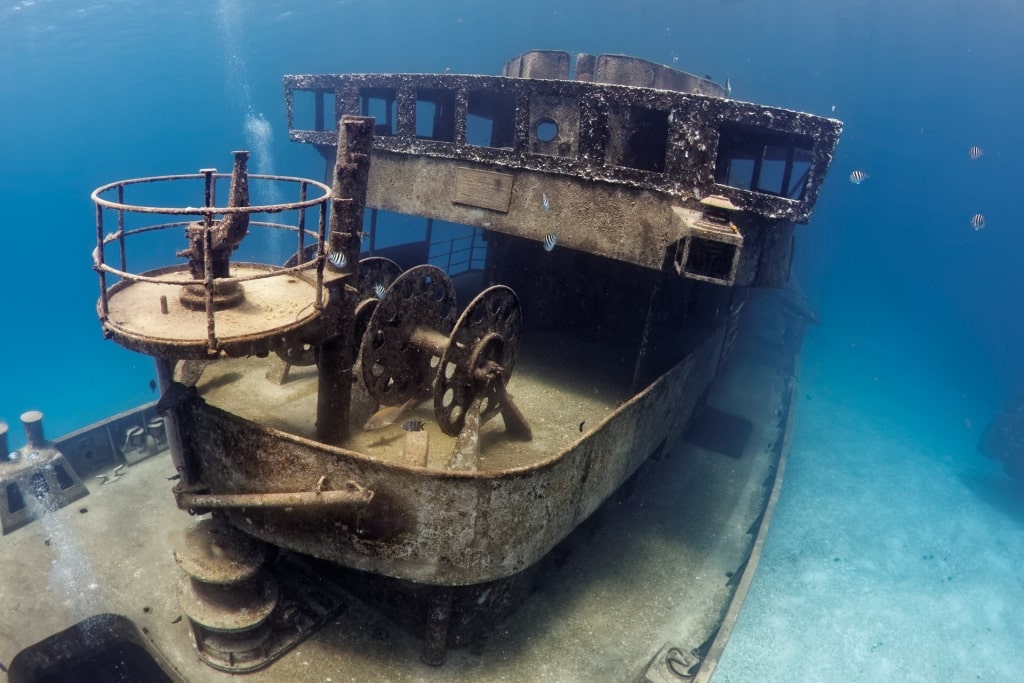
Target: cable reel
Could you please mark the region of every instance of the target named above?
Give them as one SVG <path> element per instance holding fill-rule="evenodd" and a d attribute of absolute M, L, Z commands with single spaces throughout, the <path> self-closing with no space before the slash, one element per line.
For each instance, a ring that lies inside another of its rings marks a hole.
<path fill-rule="evenodd" d="M 529 427 L 505 390 L 516 361 L 522 324 L 521 306 L 514 291 L 503 285 L 492 286 L 476 296 L 456 322 L 455 288 L 445 272 L 432 265 L 421 265 L 405 272 L 394 281 L 374 310 L 362 342 L 362 373 L 369 392 L 380 404 L 395 406 L 416 398 L 424 399 L 432 394 L 436 419 L 441 430 L 449 436 L 458 436 L 465 424 L 467 412 L 479 410 L 480 424 L 501 411 L 509 430 L 529 439 Z"/>

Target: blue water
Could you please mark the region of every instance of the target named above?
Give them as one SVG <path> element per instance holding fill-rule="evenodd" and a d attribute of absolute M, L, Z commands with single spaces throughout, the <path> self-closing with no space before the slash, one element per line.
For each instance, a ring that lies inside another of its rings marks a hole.
<path fill-rule="evenodd" d="M 6 4 L 0 11 L 0 130 L 2 134 L 0 190 L 4 205 L 6 324 L 0 415 L 11 423 L 27 408 L 46 412 L 48 433 L 59 434 L 151 399 L 152 362 L 102 339 L 94 312 L 97 283 L 88 260 L 94 241 L 91 189 L 122 178 L 229 167 L 231 149 L 249 148 L 254 170 L 319 178 L 321 163 L 311 149 L 286 141 L 281 75 L 333 71 L 440 71 L 496 73 L 505 59 L 531 48 L 628 53 L 733 82 L 735 97 L 822 114 L 834 114 L 847 124 L 832 172 L 810 226 L 801 229 L 796 276 L 836 333 L 842 328 L 865 349 L 896 345 L 937 385 L 928 398 L 967 393 L 980 403 L 975 422 L 1021 380 L 1020 322 L 1013 293 L 1024 291 L 1018 260 L 1024 237 L 1012 210 L 1021 103 L 1013 89 L 1021 54 L 1014 46 L 1024 15 L 1016 4 L 942 3 L 925 11 L 910 1 L 845 3 L 793 2 L 610 2 L 529 0 L 512 4 L 473 2 L 243 2 L 239 0 L 173 3 L 173 9 L 139 2 L 72 3 L 41 0 Z M 985 213 L 989 225 L 977 234 L 967 225 L 971 214 Z M 845 178 L 856 167 L 871 177 L 858 187 Z M 987 150 L 973 163 L 965 152 L 974 143 Z"/>
<path fill-rule="evenodd" d="M 7 0 L 0 8 L 0 194 L 3 204 L 5 342 L 0 357 L 0 417 L 12 423 L 12 446 L 21 444 L 16 418 L 26 409 L 44 410 L 48 434 L 58 435 L 154 398 L 148 383 L 155 375 L 152 361 L 103 340 L 95 313 L 97 282 L 89 260 L 95 237 L 91 189 L 117 179 L 229 167 L 231 149 L 250 148 L 254 171 L 319 178 L 323 164 L 311 148 L 287 142 L 281 80 L 282 74 L 375 71 L 497 73 L 505 60 L 531 48 L 627 53 L 732 83 L 735 98 L 839 117 L 846 124 L 835 162 L 810 224 L 799 229 L 794 276 L 821 314 L 820 346 L 832 352 L 816 380 L 829 399 L 906 426 L 923 442 L 954 437 L 971 444 L 1005 398 L 1024 383 L 1022 315 L 1024 228 L 1014 207 L 1022 177 L 1018 156 L 1024 149 L 1022 80 L 1024 5 L 1012 0 L 862 1 L 778 0 L 524 0 L 517 2 L 386 0 L 315 2 L 215 0 L 73 2 Z M 974 213 L 984 213 L 987 227 L 975 232 L 968 222 Z M 846 180 L 855 168 L 870 175 L 860 186 Z M 974 144 L 986 152 L 973 162 L 966 152 Z"/>

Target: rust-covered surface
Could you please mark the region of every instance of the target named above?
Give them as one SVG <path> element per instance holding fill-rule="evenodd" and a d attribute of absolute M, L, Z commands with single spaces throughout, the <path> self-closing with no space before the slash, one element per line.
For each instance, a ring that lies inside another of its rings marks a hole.
<path fill-rule="evenodd" d="M 284 80 L 291 140 L 333 148 L 337 139 L 330 117 L 360 113 L 361 97 L 376 93 L 394 100 L 394 133 L 377 135 L 373 151 L 478 163 L 515 172 L 530 171 L 653 190 L 681 201 L 717 193 L 728 197 L 742 209 L 771 218 L 806 222 L 815 203 L 841 131 L 841 123 L 833 119 L 707 95 L 621 85 L 470 75 L 402 74 L 289 75 Z M 723 127 L 727 133 L 738 130 L 777 136 L 779 144 L 794 144 L 812 155 L 804 189 L 797 199 L 716 181 L 716 163 Z M 487 93 L 504 98 L 514 115 L 508 137 L 493 146 L 468 142 L 466 124 L 471 93 Z M 416 129 L 417 93 L 446 94 L 453 108 L 450 130 L 439 131 L 436 138 L 424 138 Z M 321 122 L 323 129 L 303 128 L 295 113 L 297 93 L 333 97 L 334 111 Z M 547 120 L 555 121 L 558 132 L 547 142 L 538 136 L 537 124 Z M 627 139 L 655 127 L 647 134 L 656 151 L 640 152 L 643 140 Z"/>
<path fill-rule="evenodd" d="M 247 174 L 247 152 L 238 151 L 230 175 L 216 173 L 215 169 L 204 169 L 195 174 L 152 177 L 120 181 L 97 188 L 91 195 L 96 207 L 96 244 L 91 257 L 101 285 L 97 309 L 105 336 L 130 349 L 163 359 L 203 359 L 265 353 L 318 339 L 321 314 L 325 305 L 323 245 L 330 187 L 301 178 Z M 310 242 L 317 246 L 317 258 L 286 267 L 271 264 L 230 262 L 230 257 L 252 227 L 261 229 L 290 231 L 297 237 L 297 250 L 302 253 Z M 128 266 L 151 257 L 142 245 L 151 234 L 183 227 L 188 247 L 175 253 L 189 262 L 138 271 Z M 171 193 L 192 184 L 196 206 L 170 207 L 137 204 L 130 201 L 138 185 L 157 185 Z M 274 185 L 276 191 L 297 194 L 295 201 L 255 206 L 248 203 L 248 183 L 256 180 Z M 216 181 L 231 178 L 228 206 L 216 207 Z M 271 215 L 276 220 L 253 220 Z M 107 233 L 110 221 L 117 226 Z"/>
<path fill-rule="evenodd" d="M 748 287 L 780 287 L 788 280 L 795 224 L 809 220 L 842 128 L 836 120 L 731 100 L 723 87 L 669 67 L 619 55 L 591 56 L 539 51 L 510 60 L 501 75 L 387 74 L 286 76 L 285 91 L 290 138 L 314 145 L 326 162 L 331 216 L 327 226 L 325 185 L 299 179 L 300 197 L 286 206 L 248 207 L 244 157 L 237 153 L 230 206 L 216 208 L 214 170 L 200 171 L 208 189 L 200 208 L 163 209 L 125 204 L 125 187 L 159 178 L 109 184 L 98 191 L 95 263 L 101 286 L 99 309 L 105 332 L 124 346 L 157 356 L 168 441 L 180 480 L 174 490 L 177 507 L 225 521 L 255 539 L 405 587 L 395 592 L 425 595 L 423 662 L 440 665 L 450 642 L 467 642 L 456 623 L 468 613 L 453 605 L 523 577 L 684 428 L 733 347 Z M 238 603 L 270 616 L 277 594 L 240 580 L 223 584 L 203 580 L 187 563 L 183 601 L 200 658 L 215 668 L 237 672 L 235 657 L 260 667 L 291 646 L 275 618 L 255 619 Z M 297 250 L 285 266 L 228 262 L 250 214 L 297 212 L 294 226 L 249 219 L 245 225 L 295 231 Z M 135 274 L 127 270 L 125 240 L 143 232 L 187 225 L 189 263 Z M 403 267 L 375 253 L 379 211 L 427 219 L 426 236 L 404 251 Z M 442 268 L 430 236 L 434 219 L 472 226 L 483 253 L 452 273 L 453 239 Z M 125 228 L 125 214 L 134 212 L 192 216 L 194 221 Z M 205 594 L 218 594 L 224 614 L 199 609 Z M 104 235 L 104 213 L 115 211 L 117 231 Z M 307 225 L 307 211 L 320 213 L 317 229 Z M 186 292 L 180 297 L 155 294 L 159 288 Z M 203 628 L 233 636 L 200 637 Z M 275 646 L 249 647 L 250 636 Z"/>
<path fill-rule="evenodd" d="M 737 208 L 733 221 L 743 242 L 736 267 L 710 278 L 728 285 L 782 287 L 788 276 L 794 224 L 808 221 L 842 130 L 838 120 L 732 100 L 714 84 L 660 65 L 614 56 L 599 56 L 589 79 L 565 80 L 560 52 L 506 65 L 506 74 L 542 75 L 538 77 L 417 74 L 304 75 L 284 77 L 291 140 L 314 144 L 331 165 L 337 138 L 332 122 L 338 117 L 357 113 L 377 116 L 366 206 L 459 223 L 542 242 L 555 234 L 560 245 L 662 271 L 690 234 L 675 217 L 676 209 L 699 210 L 701 199 L 723 196 Z"/>
<path fill-rule="evenodd" d="M 395 100 L 395 134 L 376 136 L 374 151 L 474 162 L 517 170 L 528 170 L 654 189 L 678 198 L 698 198 L 713 194 L 726 195 L 741 208 L 775 218 L 805 221 L 809 218 L 843 126 L 837 120 L 720 97 L 621 85 L 481 76 L 422 74 L 348 74 L 285 76 L 285 93 L 289 108 L 290 136 L 293 141 L 332 146 L 338 141 L 331 116 L 359 115 L 360 92 L 382 91 Z M 715 164 L 722 124 L 772 132 L 798 140 L 811 148 L 813 159 L 805 193 L 801 199 L 779 197 L 715 182 Z M 466 120 L 469 96 L 473 92 L 502 94 L 515 109 L 510 139 L 500 147 L 467 142 Z M 441 93 L 451 96 L 454 112 L 451 130 L 440 133 L 440 140 L 417 135 L 416 113 L 417 91 Z M 651 120 L 663 121 L 665 141 L 656 148 L 665 152 L 664 159 L 631 155 L 634 146 L 616 134 L 630 129 L 635 109 L 650 113 Z M 331 93 L 336 105 L 322 130 L 300 128 L 295 119 L 296 92 Z M 537 138 L 537 124 L 544 119 L 564 122 L 552 141 Z"/>
<path fill-rule="evenodd" d="M 372 500 L 360 509 L 347 506 L 330 515 L 322 505 L 296 506 L 286 510 L 257 507 L 230 510 L 229 517 L 241 529 L 271 543 L 353 567 L 426 584 L 457 585 L 477 583 L 508 576 L 531 566 L 584 519 L 649 455 L 684 426 L 702 390 L 712 379 L 723 336 L 720 329 L 695 353 L 621 407 L 570 447 L 531 467 L 475 474 L 455 473 L 380 461 L 372 456 L 339 449 L 249 422 L 196 399 L 183 408 L 182 431 L 184 445 L 201 464 L 200 480 L 218 493 L 315 491 L 346 487 L 350 481 L 375 492 Z"/>

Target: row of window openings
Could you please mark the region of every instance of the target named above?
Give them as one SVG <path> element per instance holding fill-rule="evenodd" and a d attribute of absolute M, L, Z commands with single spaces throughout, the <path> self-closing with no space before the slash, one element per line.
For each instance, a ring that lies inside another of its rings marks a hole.
<path fill-rule="evenodd" d="M 800 200 L 803 196 L 811 164 L 813 141 L 807 136 L 783 133 L 727 122 L 721 127 L 714 181 L 722 185 Z M 626 105 L 613 111 L 617 129 L 631 131 L 629 135 L 611 140 L 606 151 L 606 164 L 659 173 L 663 172 L 668 140 L 668 112 L 643 107 Z M 515 96 L 511 94 L 476 91 L 469 91 L 467 100 L 466 143 L 474 146 L 508 148 L 513 147 L 515 127 Z M 446 142 L 455 142 L 455 92 L 441 89 L 417 89 L 415 131 L 416 138 Z M 376 118 L 375 135 L 392 136 L 397 133 L 396 114 L 396 89 L 368 88 L 360 91 L 360 114 Z M 552 143 L 559 135 L 558 123 L 550 118 L 542 118 L 534 126 L 534 134 L 541 143 Z M 334 111 L 333 93 L 317 92 L 315 129 L 323 130 L 324 111 Z"/>

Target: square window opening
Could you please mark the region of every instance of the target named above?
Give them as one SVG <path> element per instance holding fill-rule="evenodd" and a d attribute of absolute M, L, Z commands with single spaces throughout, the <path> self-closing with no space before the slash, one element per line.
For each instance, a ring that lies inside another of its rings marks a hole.
<path fill-rule="evenodd" d="M 737 249 L 736 245 L 700 238 L 692 237 L 686 262 L 682 265 L 684 271 L 689 274 L 724 282 L 730 282 L 733 265 L 737 255 Z"/>
<path fill-rule="evenodd" d="M 606 159 L 609 164 L 641 170 L 660 173 L 664 172 L 668 138 L 669 112 L 637 106 L 627 106 L 612 109 L 609 116 L 609 130 L 610 136 Z"/>
<path fill-rule="evenodd" d="M 715 181 L 723 185 L 798 200 L 802 199 L 812 163 L 813 140 L 807 136 L 726 122 L 721 126 L 715 170 Z"/>
<path fill-rule="evenodd" d="M 454 142 L 455 132 L 455 93 L 451 91 L 435 89 L 416 89 L 416 134 L 417 138 L 448 142 Z"/>
<path fill-rule="evenodd" d="M 381 136 L 394 136 L 396 132 L 396 109 L 397 89 L 391 88 L 361 88 L 359 92 L 360 116 L 371 116 L 375 118 L 374 134 Z"/>
<path fill-rule="evenodd" d="M 314 90 L 293 90 L 293 130 L 322 131 L 334 131 L 337 127 L 337 121 L 335 115 L 335 95 L 334 91 Z"/>
<path fill-rule="evenodd" d="M 470 91 L 468 95 L 467 110 L 466 142 L 471 145 L 502 148 L 512 148 L 514 143 L 516 102 L 514 94 L 480 91 Z"/>

